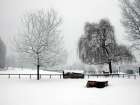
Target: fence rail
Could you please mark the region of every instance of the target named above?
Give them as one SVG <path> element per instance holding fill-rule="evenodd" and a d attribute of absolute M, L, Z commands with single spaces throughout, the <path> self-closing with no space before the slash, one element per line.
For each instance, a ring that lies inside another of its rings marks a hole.
<path fill-rule="evenodd" d="M 92 76 L 96 76 L 97 78 L 100 77 L 104 77 L 102 76 L 107 77 L 113 77 L 111 78 L 115 77 L 119 77 L 117 78 L 121 77 L 125 78 L 125 77 L 129 78 L 134 77 L 135 80 L 137 75 L 133 74 L 119 74 L 115 73 L 117 74 L 86 74 L 88 77 L 89 78 Z"/>
<path fill-rule="evenodd" d="M 21 76 L 29 76 L 30 80 L 32 77 L 33 76 L 37 76 L 37 74 L 0 74 L 1 75 L 9 76 L 7 77 L 10 78 L 13 76 L 18 76 L 20 80 Z M 50 80 L 52 77 L 53 76 L 57 76 L 61 79 L 63 74 L 39 74 L 40 78 L 43 76 L 49 76 Z"/>
<path fill-rule="evenodd" d="M 135 80 L 137 76 L 134 74 L 85 74 L 85 77 L 89 78 L 92 77 L 98 77 L 96 78 L 101 77 L 113 77 L 111 78 L 116 77 L 120 78 L 119 77 L 125 78 L 125 77 L 129 78 L 133 77 Z M 32 77 L 33 76 L 37 76 L 37 74 L 0 74 L 0 76 L 4 75 L 2 76 L 8 76 L 8 78 L 11 78 L 13 76 L 18 76 L 19 80 L 22 76 L 29 76 L 30 80 Z M 54 76 L 56 76 L 60 78 L 61 80 L 63 78 L 63 74 L 39 74 L 40 78 L 43 76 L 48 76 L 50 79 Z"/>

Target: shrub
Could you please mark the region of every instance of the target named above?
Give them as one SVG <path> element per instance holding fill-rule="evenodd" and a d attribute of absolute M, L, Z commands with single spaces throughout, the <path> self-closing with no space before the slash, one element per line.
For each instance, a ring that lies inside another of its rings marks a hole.
<path fill-rule="evenodd" d="M 126 73 L 129 74 L 134 74 L 134 71 L 132 70 L 127 70 Z"/>

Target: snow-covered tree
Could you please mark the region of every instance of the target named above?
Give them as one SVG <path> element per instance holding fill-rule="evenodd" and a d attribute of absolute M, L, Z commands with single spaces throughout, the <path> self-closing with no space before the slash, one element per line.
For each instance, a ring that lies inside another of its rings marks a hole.
<path fill-rule="evenodd" d="M 125 46 L 119 46 L 116 42 L 115 36 L 114 33 L 114 29 L 112 25 L 110 24 L 109 20 L 105 19 L 103 19 L 98 23 L 100 24 L 94 23 L 87 23 L 85 26 L 85 31 L 84 35 L 80 38 L 78 46 L 79 50 L 79 57 L 84 63 L 89 64 L 105 64 L 105 63 L 109 65 L 109 72 L 112 73 L 112 62 L 119 62 L 123 60 L 126 61 L 132 61 L 134 57 L 127 47 Z"/>
<path fill-rule="evenodd" d="M 25 15 L 22 19 L 23 27 L 22 31 L 19 34 L 19 36 L 16 41 L 17 43 L 17 48 L 20 53 L 21 59 L 24 57 L 24 60 L 28 62 L 31 62 L 37 66 L 37 80 L 39 80 L 39 71 L 40 67 L 47 67 L 54 66 L 63 62 L 63 64 L 66 59 L 66 52 L 63 48 L 62 43 L 63 45 L 63 41 L 59 34 L 60 34 L 60 32 L 59 28 L 62 22 L 61 19 L 53 9 L 46 11 L 45 10 L 41 10 L 33 12 L 30 12 L 26 14 Z"/>
<path fill-rule="evenodd" d="M 120 0 L 120 5 L 122 12 L 122 17 L 121 22 L 125 29 L 127 34 L 128 34 L 128 38 L 130 42 L 131 40 L 132 44 L 132 48 L 136 48 L 136 49 L 140 50 L 140 0 L 131 0 L 133 1 L 129 0 Z"/>

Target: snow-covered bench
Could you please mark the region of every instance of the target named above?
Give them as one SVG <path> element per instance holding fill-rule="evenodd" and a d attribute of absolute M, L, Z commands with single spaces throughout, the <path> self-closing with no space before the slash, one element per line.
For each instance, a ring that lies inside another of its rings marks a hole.
<path fill-rule="evenodd" d="M 98 88 L 103 88 L 107 86 L 108 86 L 108 81 L 88 81 L 86 85 L 87 88 L 95 87 Z"/>
<path fill-rule="evenodd" d="M 74 70 L 67 70 L 63 71 L 63 78 L 84 78 L 84 71 Z"/>

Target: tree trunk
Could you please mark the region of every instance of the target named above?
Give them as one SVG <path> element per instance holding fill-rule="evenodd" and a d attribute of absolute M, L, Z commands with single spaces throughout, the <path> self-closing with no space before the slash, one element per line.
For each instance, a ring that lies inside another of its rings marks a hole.
<path fill-rule="evenodd" d="M 39 69 L 40 65 L 38 63 L 37 68 L 37 80 L 41 79 L 39 77 Z"/>
<path fill-rule="evenodd" d="M 112 73 L 112 66 L 111 61 L 107 64 L 109 64 L 109 72 Z"/>
<path fill-rule="evenodd" d="M 139 77 L 140 75 L 140 66 L 139 68 Z"/>
<path fill-rule="evenodd" d="M 39 62 L 39 56 L 37 52 L 37 80 L 39 80 L 40 79 L 39 74 L 40 62 L 39 64 L 40 60 Z"/>

